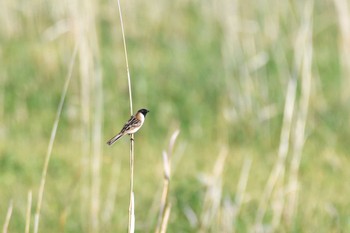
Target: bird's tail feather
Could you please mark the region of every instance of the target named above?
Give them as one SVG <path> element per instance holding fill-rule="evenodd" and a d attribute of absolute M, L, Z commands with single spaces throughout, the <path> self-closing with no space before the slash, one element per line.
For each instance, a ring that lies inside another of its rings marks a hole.
<path fill-rule="evenodd" d="M 115 143 L 119 138 L 123 136 L 123 135 L 124 134 L 120 133 L 118 134 L 109 140 L 107 143 L 109 146 Z"/>

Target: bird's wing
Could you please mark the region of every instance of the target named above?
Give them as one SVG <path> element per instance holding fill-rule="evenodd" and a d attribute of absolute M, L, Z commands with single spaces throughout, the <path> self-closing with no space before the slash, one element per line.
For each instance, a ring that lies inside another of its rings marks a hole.
<path fill-rule="evenodd" d="M 122 134 L 123 132 L 123 134 L 128 132 L 130 130 L 136 127 L 139 127 L 141 125 L 141 121 L 136 118 L 137 117 L 132 116 L 131 117 L 127 123 L 126 123 L 121 131 Z"/>

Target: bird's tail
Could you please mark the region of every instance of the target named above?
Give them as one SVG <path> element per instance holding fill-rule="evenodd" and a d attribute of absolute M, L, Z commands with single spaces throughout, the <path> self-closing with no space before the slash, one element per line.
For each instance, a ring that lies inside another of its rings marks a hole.
<path fill-rule="evenodd" d="M 123 136 L 123 135 L 124 134 L 120 133 L 118 134 L 110 139 L 110 140 L 106 143 L 110 146 L 116 142 L 119 138 Z"/>

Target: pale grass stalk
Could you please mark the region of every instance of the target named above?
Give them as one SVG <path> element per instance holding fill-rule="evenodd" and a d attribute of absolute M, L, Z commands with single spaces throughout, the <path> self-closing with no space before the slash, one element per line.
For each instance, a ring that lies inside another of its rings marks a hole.
<path fill-rule="evenodd" d="M 147 224 L 146 228 L 149 228 L 151 233 L 154 229 L 150 229 L 150 227 L 149 227 L 155 219 L 157 219 L 156 228 L 158 227 L 158 223 L 160 215 L 159 214 L 160 206 L 162 205 L 159 205 L 159 200 L 162 200 L 162 198 L 164 187 L 164 181 L 157 189 L 156 193 L 154 196 L 151 207 L 149 209 L 147 216 L 148 216 L 147 221 L 146 219 Z M 179 162 L 184 154 L 184 152 L 186 145 L 187 144 L 183 143 L 178 145 L 177 146 L 176 152 L 175 149 L 173 153 L 171 156 L 171 172 L 173 173 L 176 169 Z M 164 163 L 165 161 L 163 156 L 163 169 L 165 165 Z M 173 150 L 168 148 L 168 152 Z M 164 157 L 164 150 L 162 154 Z M 172 143 L 169 143 L 169 147 L 170 145 Z M 158 218 L 156 217 L 154 216 L 158 216 Z"/>
<path fill-rule="evenodd" d="M 134 193 L 133 189 L 134 185 L 134 136 L 135 135 L 131 134 L 130 139 L 130 195 L 129 214 L 129 218 L 128 231 L 129 233 L 133 233 L 134 232 L 135 224 L 135 212 L 134 207 L 135 209 L 134 202 Z"/>
<path fill-rule="evenodd" d="M 290 138 L 292 133 L 293 117 L 295 113 L 296 89 L 296 83 L 294 87 L 293 87 L 291 99 L 293 98 L 293 106 L 290 107 L 289 113 L 287 113 L 287 119 L 289 121 L 285 124 L 288 124 L 286 131 L 289 132 L 284 132 L 284 136 L 281 136 L 281 144 L 279 145 L 284 148 L 280 148 L 278 164 L 279 176 L 277 173 L 276 176 L 275 191 L 271 201 L 272 211 L 273 211 L 271 228 L 272 226 L 272 231 L 275 231 L 281 223 L 281 219 L 283 210 L 285 205 L 285 200 L 286 186 L 285 182 L 286 164 L 286 158 L 289 151 L 290 145 Z M 293 79 L 295 82 L 297 80 Z"/>
<path fill-rule="evenodd" d="M 164 150 L 163 152 L 163 159 L 164 173 L 164 177 L 162 193 L 160 201 L 160 208 L 159 213 L 156 230 L 155 232 L 158 233 L 160 233 L 163 221 L 164 221 L 164 211 L 166 207 L 167 203 L 169 189 L 170 177 L 170 161 L 168 155 Z"/>
<path fill-rule="evenodd" d="M 243 202 L 246 188 L 250 170 L 252 162 L 252 159 L 250 158 L 246 158 L 243 165 L 241 172 L 240 178 L 238 183 L 236 197 L 234 202 L 240 206 L 241 206 Z"/>
<path fill-rule="evenodd" d="M 166 209 L 165 210 L 163 219 L 160 233 L 165 233 L 167 229 L 169 218 L 171 210 L 172 205 L 170 204 L 172 203 L 167 203 Z"/>
<path fill-rule="evenodd" d="M 46 180 L 49 163 L 51 157 L 53 146 L 55 139 L 57 130 L 65 99 L 68 89 L 72 75 L 76 57 L 78 49 L 78 44 L 76 44 L 71 59 L 68 72 L 59 103 L 55 119 L 51 133 L 50 139 L 45 159 L 40 185 L 38 193 L 38 197 L 36 210 L 34 222 L 34 233 L 38 232 L 40 217 L 41 210 Z"/>
<path fill-rule="evenodd" d="M 153 197 L 153 200 L 151 205 L 148 211 L 147 216 L 148 216 L 146 220 L 145 221 L 144 226 L 145 232 L 151 233 L 149 232 L 154 232 L 157 231 L 153 228 L 152 227 L 155 221 L 156 221 L 156 227 L 157 229 L 159 218 L 159 214 L 160 204 L 159 204 L 163 194 L 163 183 L 161 183 L 158 187 Z"/>
<path fill-rule="evenodd" d="M 171 175 L 171 163 L 173 152 L 174 146 L 177 138 L 180 132 L 181 131 L 177 130 L 172 134 L 169 144 L 168 148 L 168 152 L 164 151 L 163 152 L 163 160 L 164 174 L 163 189 L 160 204 L 160 208 L 159 213 L 156 230 L 155 232 L 157 233 L 164 232 L 163 230 L 167 228 L 166 227 L 170 213 L 171 206 L 168 199 L 169 197 L 169 187 Z"/>
<path fill-rule="evenodd" d="M 168 151 L 169 159 L 172 159 L 173 155 L 172 156 L 173 152 L 175 143 L 180 132 L 180 130 L 176 130 L 172 135 L 170 139 L 169 145 L 168 147 Z M 171 164 L 169 160 L 169 169 L 172 168 L 170 166 Z M 170 174 L 170 170 L 169 170 L 169 174 Z"/>
<path fill-rule="evenodd" d="M 223 202 L 221 208 L 220 231 L 221 232 L 229 233 L 234 231 L 238 216 L 244 201 L 245 197 L 246 188 L 248 180 L 252 162 L 252 158 L 246 158 L 243 164 L 243 166 L 240 175 L 239 181 L 237 185 L 237 189 L 234 204 L 231 200 L 231 198 L 227 197 L 223 199 Z"/>
<path fill-rule="evenodd" d="M 128 59 L 126 42 L 125 37 L 124 26 L 123 22 L 122 13 L 121 9 L 120 0 L 118 0 L 118 6 L 119 14 L 120 18 L 122 35 L 124 51 L 126 66 L 127 76 L 129 92 L 129 98 L 130 110 L 130 114 L 133 115 L 133 108 L 132 99 L 131 82 L 130 73 L 129 68 Z M 133 140 L 133 136 L 132 134 L 132 138 Z"/>
<path fill-rule="evenodd" d="M 335 7 L 338 19 L 339 27 L 341 35 L 340 38 L 339 52 L 341 57 L 343 77 L 342 78 L 342 99 L 344 103 L 348 104 L 350 97 L 350 92 L 347 90 L 350 85 L 350 5 L 348 0 L 334 0 Z"/>
<path fill-rule="evenodd" d="M 306 2 L 304 10 L 303 24 L 300 32 L 301 44 L 297 48 L 301 49 L 303 54 L 302 58 L 301 77 L 301 96 L 299 102 L 299 110 L 296 119 L 296 126 L 293 135 L 293 151 L 289 176 L 289 188 L 291 191 L 288 197 L 286 213 L 288 223 L 291 224 L 294 219 L 297 207 L 299 188 L 299 180 L 298 176 L 302 152 L 305 141 L 305 131 L 309 106 L 309 102 L 311 93 L 312 71 L 313 47 L 312 41 L 313 21 L 313 10 L 314 4 L 313 0 Z"/>
<path fill-rule="evenodd" d="M 134 202 L 134 192 L 131 192 L 130 199 L 129 218 L 130 216 L 129 223 L 129 227 L 128 231 L 130 232 L 134 232 L 135 228 L 135 216 L 134 209 L 135 211 Z"/>
<path fill-rule="evenodd" d="M 204 199 L 203 208 L 200 220 L 200 227 L 199 232 L 208 232 L 211 226 L 214 219 L 218 212 L 220 206 L 222 194 L 222 179 L 223 171 L 226 159 L 228 152 L 227 148 L 223 147 L 215 163 L 213 171 L 211 175 L 207 177 L 204 181 L 207 185 L 207 188 Z"/>
<path fill-rule="evenodd" d="M 131 134 L 130 139 L 130 194 L 129 215 L 128 233 L 133 233 L 134 231 L 135 222 L 134 201 L 134 194 L 133 190 L 134 182 L 134 134 Z M 130 73 L 129 68 L 127 52 L 127 48 L 126 44 L 124 28 L 122 14 L 120 2 L 120 0 L 118 0 L 118 9 L 120 18 L 122 35 L 123 41 L 124 51 L 126 66 L 129 94 L 130 114 L 133 115 L 132 94 Z"/>
<path fill-rule="evenodd" d="M 30 231 L 31 214 L 32 204 L 32 193 L 31 189 L 28 193 L 27 205 L 26 216 L 25 233 L 29 233 Z"/>
<path fill-rule="evenodd" d="M 233 223 L 235 223 L 239 213 L 244 200 L 246 188 L 247 186 L 249 175 L 252 163 L 252 159 L 250 158 L 246 158 L 243 165 L 240 176 L 239 181 L 237 187 L 237 191 L 235 201 L 236 208 L 235 215 L 233 221 Z"/>
<path fill-rule="evenodd" d="M 255 221 L 255 232 L 262 232 L 263 221 L 270 198 L 278 179 L 283 179 L 285 170 L 285 161 L 288 153 L 289 147 L 289 142 L 292 123 L 296 94 L 296 78 L 291 78 L 288 83 L 284 109 L 284 113 L 281 133 L 280 137 L 280 141 L 278 153 L 278 157 L 275 165 L 270 175 L 259 204 Z"/>
<path fill-rule="evenodd" d="M 190 224 L 191 227 L 194 228 L 198 226 L 199 221 L 197 215 L 192 208 L 188 205 L 184 207 L 183 211 L 187 219 Z"/>
<path fill-rule="evenodd" d="M 11 200 L 8 208 L 5 220 L 3 227 L 3 233 L 7 233 L 8 231 L 9 224 L 11 219 L 13 208 L 13 201 Z"/>

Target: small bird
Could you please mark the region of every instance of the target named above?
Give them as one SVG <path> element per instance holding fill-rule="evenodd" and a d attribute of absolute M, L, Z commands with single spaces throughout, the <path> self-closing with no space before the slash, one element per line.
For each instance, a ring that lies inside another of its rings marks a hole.
<path fill-rule="evenodd" d="M 140 129 L 144 122 L 146 116 L 149 111 L 150 110 L 144 109 L 139 109 L 136 114 L 130 118 L 119 133 L 110 139 L 107 143 L 109 145 L 111 145 L 115 143 L 118 139 L 127 134 L 130 134 L 128 135 L 135 133 Z"/>

